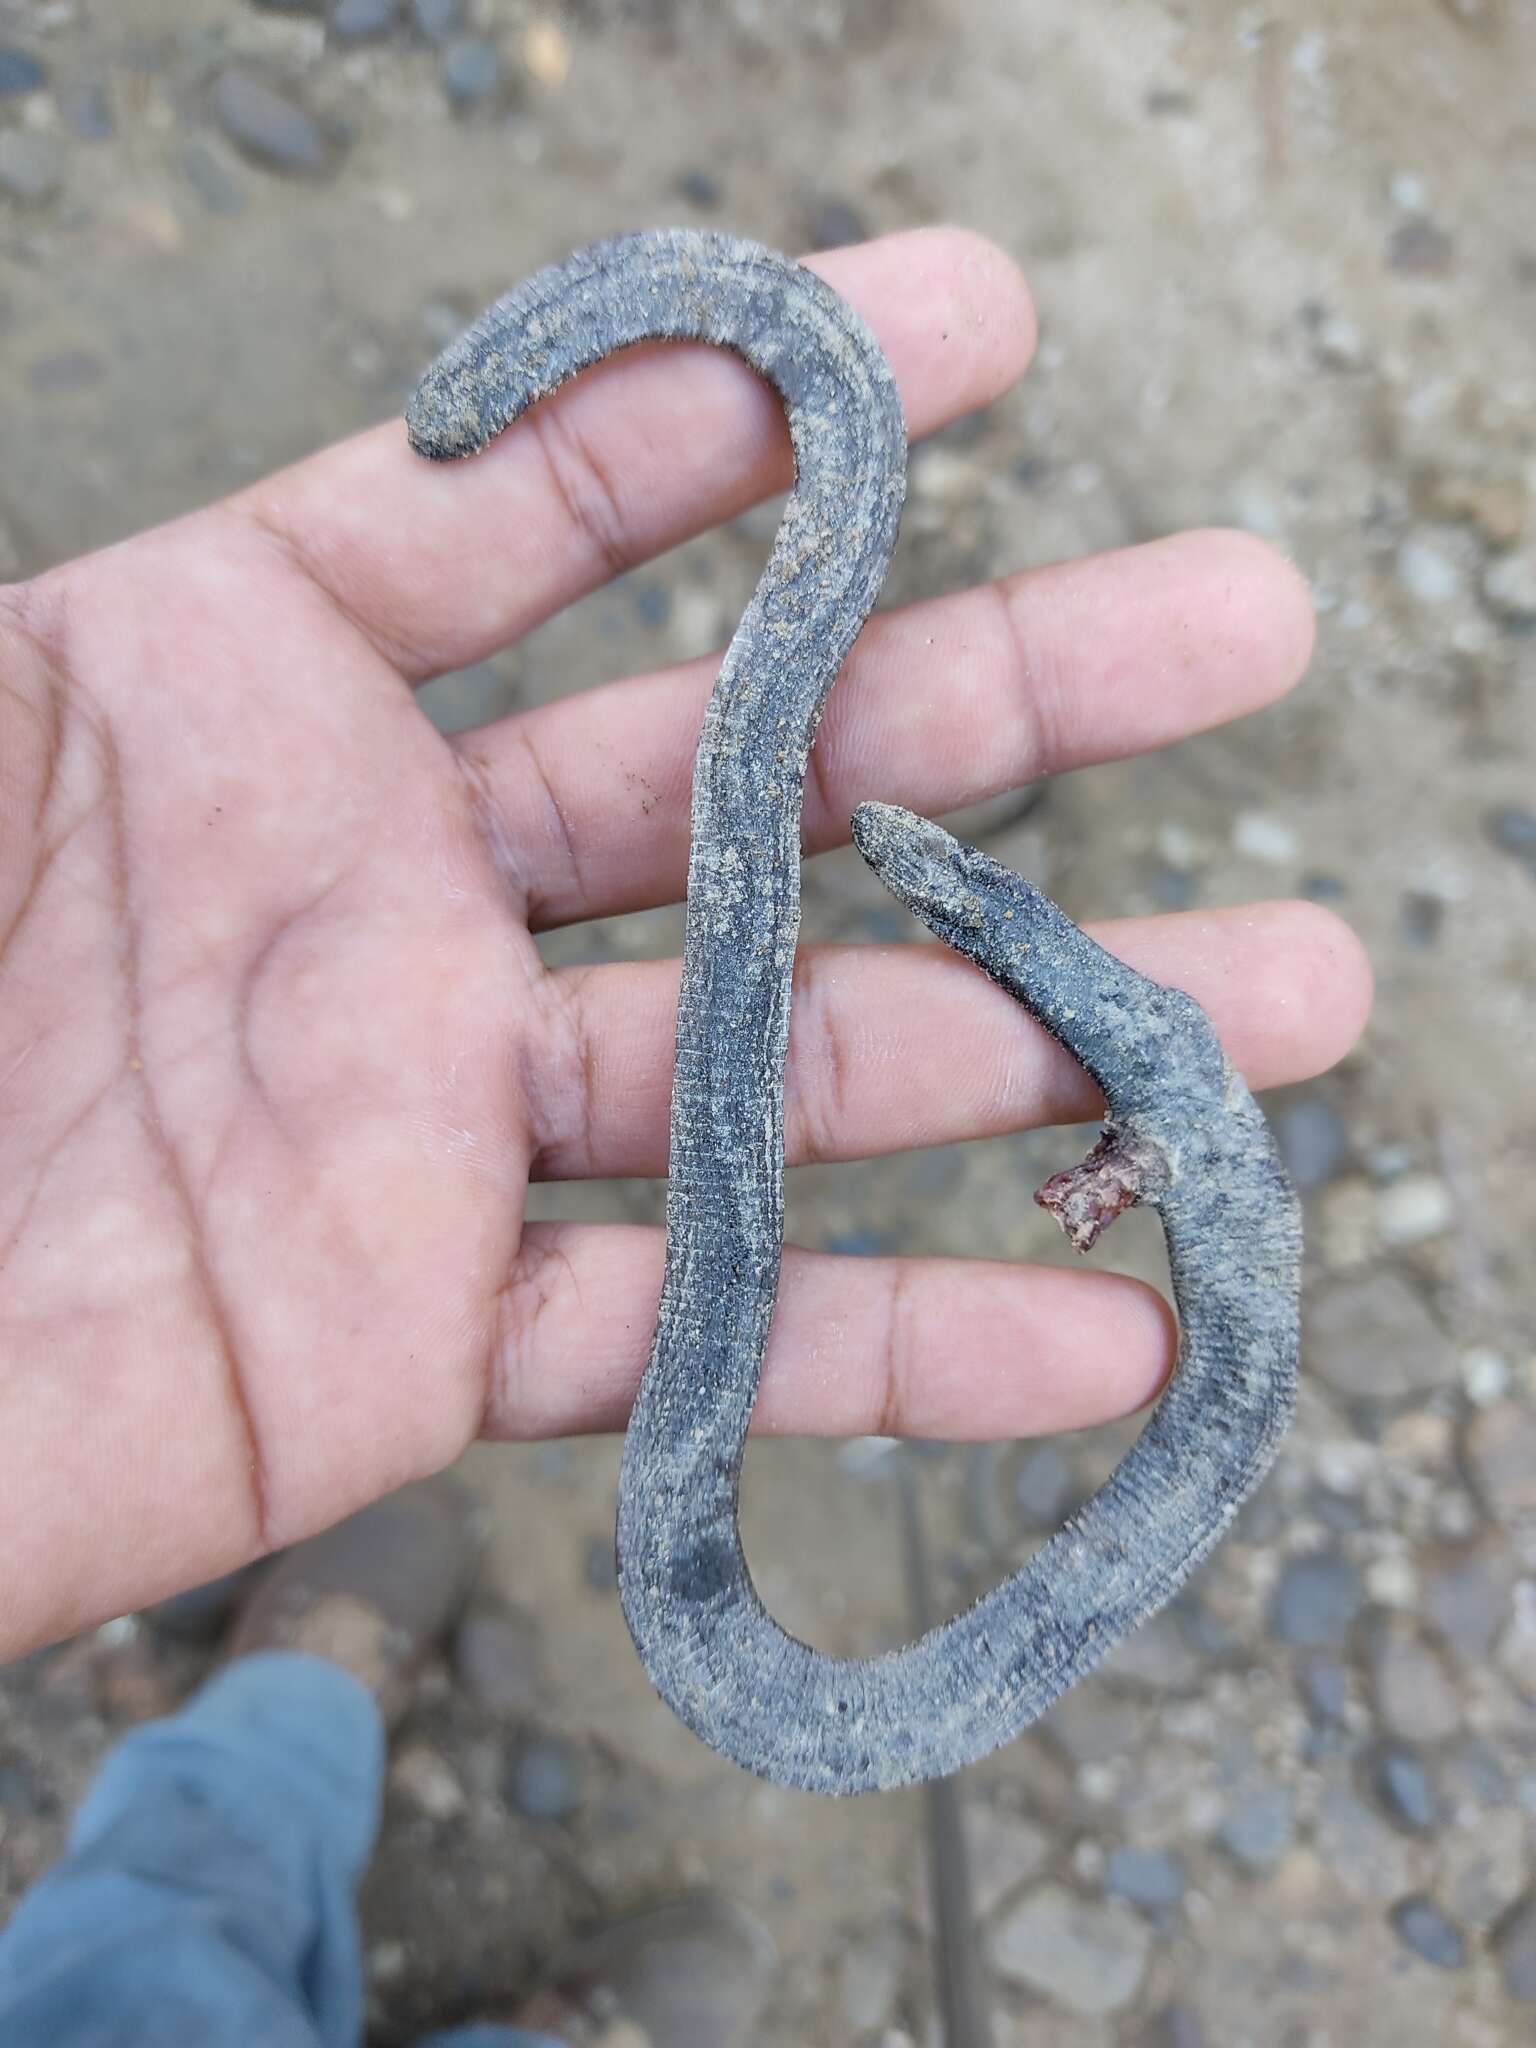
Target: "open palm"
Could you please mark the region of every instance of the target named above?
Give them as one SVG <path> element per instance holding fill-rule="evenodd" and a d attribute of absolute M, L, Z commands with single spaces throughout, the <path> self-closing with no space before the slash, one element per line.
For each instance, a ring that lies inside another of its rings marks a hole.
<path fill-rule="evenodd" d="M 662 1263 L 655 1231 L 522 1224 L 528 1178 L 664 1173 L 676 964 L 545 970 L 529 931 L 679 897 L 685 875 L 689 773 L 710 663 L 616 684 L 447 742 L 415 708 L 408 686 L 500 647 L 608 576 L 784 485 L 788 444 L 772 398 L 736 363 L 701 350 L 649 350 L 591 373 L 469 465 L 438 470 L 411 457 L 400 425 L 385 426 L 213 509 L 0 595 L 0 1657 L 230 1567 L 449 1461 L 479 1432 L 519 1437 L 621 1425 L 646 1353 Z M 1311 643 L 1305 594 L 1280 558 L 1241 536 L 1204 534 L 1026 575 L 874 621 L 832 699 L 807 791 L 807 847 L 843 840 L 852 803 L 871 794 L 938 812 L 1054 769 L 1153 746 L 1266 701 L 1295 681 Z M 1104 1274 L 791 1255 L 758 1417 L 776 1429 L 1012 1435 L 1082 1425 L 1145 1401 L 1172 1359 L 1168 1311 L 1145 1288 Z M 942 948 L 812 949 L 797 982 L 786 1126 L 790 1160 L 857 1156 L 1094 1113 L 1089 1084 L 1010 1002 Z M 1350 935 L 1309 905 L 1122 923 L 1102 936 L 1140 967 L 1199 996 L 1252 1084 L 1298 1078 L 1340 1055 L 1363 1019 L 1367 975 Z M 1033 329 L 1021 281 L 995 249 L 934 231 L 821 259 L 887 347 L 914 433 L 995 397 L 1024 368 Z"/>

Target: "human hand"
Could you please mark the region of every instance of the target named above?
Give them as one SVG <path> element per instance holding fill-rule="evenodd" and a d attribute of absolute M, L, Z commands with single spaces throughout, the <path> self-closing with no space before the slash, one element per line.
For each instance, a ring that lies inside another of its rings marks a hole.
<path fill-rule="evenodd" d="M 445 741 L 413 705 L 408 686 L 503 646 L 590 588 L 787 483 L 788 441 L 770 393 L 717 351 L 644 350 L 590 373 L 467 466 L 418 462 L 394 422 L 226 503 L 0 594 L 0 1657 L 230 1568 L 449 1462 L 474 1436 L 535 1437 L 622 1426 L 647 1351 L 662 1265 L 659 1231 L 522 1222 L 529 1178 L 664 1174 L 677 963 L 545 969 L 529 932 L 679 898 L 685 879 L 691 754 L 715 662 L 614 684 Z M 1027 574 L 873 620 L 830 701 L 807 788 L 807 850 L 844 841 L 854 802 L 875 795 L 935 814 L 1051 771 L 1151 748 L 1269 701 L 1301 674 L 1312 633 L 1303 585 L 1278 556 L 1244 535 L 1198 534 Z M 1001 1436 L 1086 1426 L 1150 1399 L 1173 1361 L 1172 1317 L 1150 1289 L 1090 1271 L 789 1254 L 756 1420 L 773 1431 Z M 798 967 L 785 1117 L 789 1161 L 857 1157 L 1093 1115 L 1092 1085 L 1011 1001 L 941 947 L 809 948 Z M 1098 935 L 1137 967 L 1198 997 L 1252 1086 L 1301 1078 L 1340 1056 L 1364 1020 L 1369 975 L 1348 931 L 1309 904 L 1120 922 Z M 997 396 L 1023 369 L 1033 332 L 1027 298 L 1006 258 L 963 234 L 934 230 L 816 259 L 886 347 L 914 436 Z"/>

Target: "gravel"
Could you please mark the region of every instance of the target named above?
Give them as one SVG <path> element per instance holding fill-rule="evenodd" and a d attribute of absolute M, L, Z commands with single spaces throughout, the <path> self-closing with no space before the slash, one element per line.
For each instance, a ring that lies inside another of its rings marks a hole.
<path fill-rule="evenodd" d="M 1170 1911 L 1180 1904 L 1187 1888 L 1187 1879 L 1183 1864 L 1177 1856 L 1167 1851 L 1120 1846 L 1110 1852 L 1105 1871 L 1105 1889 L 1143 1911 L 1154 1914 Z"/>
<path fill-rule="evenodd" d="M 1326 1552 L 1290 1559 L 1282 1571 L 1270 1609 L 1269 1628 L 1275 1639 L 1299 1649 L 1342 1648 L 1362 1605 L 1363 1591 L 1359 1574 L 1353 1564 L 1339 1554 Z"/>
<path fill-rule="evenodd" d="M 25 204 L 41 204 L 56 195 L 63 185 L 64 157 L 58 141 L 51 134 L 28 130 L 8 130 L 0 133 L 0 195 Z"/>
<path fill-rule="evenodd" d="M 579 1756 L 572 1745 L 560 1737 L 550 1736 L 529 1740 L 516 1752 L 507 1774 L 506 1789 L 511 1805 L 525 1818 L 557 1821 L 567 1819 L 578 1810 L 583 1800 Z"/>
<path fill-rule="evenodd" d="M 1152 1938 L 1146 1923 L 1121 1901 L 1088 1902 L 1062 1885 L 1051 1883 L 1035 1888 L 1003 1919 L 992 1939 L 993 1964 L 1004 1979 L 1040 1994 L 1066 2010 L 1089 2018 L 1125 2010 L 1134 2002 L 1146 1974 Z"/>
<path fill-rule="evenodd" d="M 1418 1291 L 1393 1269 L 1381 1268 L 1315 1291 L 1303 1317 L 1307 1363 L 1337 1392 L 1352 1400 L 1402 1401 L 1433 1391 L 1455 1379 L 1455 1366 L 1451 1348 Z"/>
<path fill-rule="evenodd" d="M 1468 1422 L 1465 1443 L 1465 1456 L 1470 1476 L 1490 1513 L 1506 1527 L 1536 1513 L 1536 1415 L 1515 1402 L 1503 1402 L 1475 1413 Z"/>
<path fill-rule="evenodd" d="M 1430 1744 L 1449 1739 L 1459 1730 L 1462 1720 L 1461 1701 L 1451 1676 L 1439 1654 L 1410 1626 L 1393 1622 L 1380 1627 L 1373 1635 L 1369 1655 L 1373 1701 L 1378 1719 L 1389 1733 L 1407 1743 Z"/>
<path fill-rule="evenodd" d="M 1467 1960 L 1467 1944 L 1464 1936 L 1432 1899 L 1424 1895 L 1414 1895 L 1399 1902 L 1390 1910 L 1390 1923 L 1403 1944 L 1424 1960 L 1437 1968 L 1452 1970 L 1464 1968 Z"/>
<path fill-rule="evenodd" d="M 1380 1746 L 1373 1759 L 1372 1777 L 1375 1789 L 1388 1818 L 1409 1833 L 1430 1833 L 1440 1819 L 1440 1803 L 1427 1764 L 1415 1752 L 1400 1744 L 1388 1742 Z"/>
<path fill-rule="evenodd" d="M 451 104 L 460 111 L 468 111 L 484 104 L 501 90 L 504 76 L 501 56 L 495 44 L 482 37 L 461 37 L 448 44 L 443 53 L 442 78 L 445 92 Z"/>
<path fill-rule="evenodd" d="M 233 65 L 221 73 L 213 90 L 212 113 L 219 127 L 242 154 L 266 168 L 290 175 L 318 177 L 331 167 L 332 157 L 318 124 L 302 107 L 249 70 Z"/>
<path fill-rule="evenodd" d="M 1536 2004 L 1536 1892 L 1524 1898 L 1501 1924 L 1494 1935 L 1493 1948 L 1508 1996 L 1521 2003 Z"/>
<path fill-rule="evenodd" d="M 47 72 L 42 63 L 29 52 L 12 46 L 0 46 L 0 98 L 25 95 L 42 90 L 47 85 Z"/>
<path fill-rule="evenodd" d="M 1221 1845 L 1245 1870 L 1262 1873 L 1276 1867 L 1291 1847 L 1295 1832 L 1294 1804 L 1290 1791 L 1285 1786 L 1273 1782 L 1260 1784 L 1245 1793 L 1223 1818 L 1218 1832 Z"/>

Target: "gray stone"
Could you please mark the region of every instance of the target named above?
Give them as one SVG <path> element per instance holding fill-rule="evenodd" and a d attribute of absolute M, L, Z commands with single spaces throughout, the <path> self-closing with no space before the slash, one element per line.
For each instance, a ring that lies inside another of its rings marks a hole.
<path fill-rule="evenodd" d="M 1349 1153 L 1349 1137 L 1341 1118 L 1328 1101 L 1320 1096 L 1307 1096 L 1287 1104 L 1275 1118 L 1275 1132 L 1286 1167 L 1294 1183 L 1303 1191 L 1324 1184 L 1337 1172 Z"/>
<path fill-rule="evenodd" d="M 677 180 L 677 191 L 686 202 L 702 211 L 713 211 L 721 205 L 724 195 L 720 182 L 710 171 L 695 166 L 683 172 Z"/>
<path fill-rule="evenodd" d="M 1133 1707 L 1108 1695 L 1093 1681 L 1065 1695 L 1050 1708 L 1038 1724 L 1043 1734 L 1077 1766 L 1109 1761 L 1127 1753 L 1138 1740 L 1141 1719 Z"/>
<path fill-rule="evenodd" d="M 885 2025 L 892 2016 L 900 1991 L 909 1942 L 901 1924 L 889 1920 L 850 1941 L 841 1952 L 838 1965 L 839 1999 L 842 2017 L 852 2036 L 867 2034 Z"/>
<path fill-rule="evenodd" d="M 1289 1789 L 1275 1782 L 1263 1783 L 1244 1793 L 1223 1819 L 1218 1832 L 1221 1845 L 1239 1863 L 1251 1871 L 1268 1871 L 1280 1862 L 1293 1843 L 1295 1830 L 1293 1802 Z"/>
<path fill-rule="evenodd" d="M 1343 1721 L 1348 1699 L 1348 1672 L 1344 1664 L 1334 1657 L 1320 1655 L 1305 1660 L 1298 1674 L 1302 1696 L 1312 1714 L 1319 1720 L 1335 1723 Z"/>
<path fill-rule="evenodd" d="M 1507 625 L 1523 633 L 1536 626 L 1536 549 L 1528 549 L 1520 552 L 1502 555 L 1492 562 L 1484 572 L 1481 591 L 1488 608 Z"/>
<path fill-rule="evenodd" d="M 1508 1558 L 1479 1552 L 1427 1574 L 1423 1588 L 1424 1612 L 1463 1663 L 1476 1664 L 1487 1659 L 1510 1614 L 1512 1575 Z"/>
<path fill-rule="evenodd" d="M 1121 1901 L 1089 1902 L 1059 1884 L 1045 1884 L 1030 1892 L 1003 1921 L 993 1936 L 992 1951 L 996 1970 L 1009 1982 L 1022 1985 L 1076 2014 L 1092 2017 L 1123 2010 L 1133 2004 L 1145 1977 L 1152 1937 L 1145 1923 Z"/>
<path fill-rule="evenodd" d="M 460 33 L 464 19 L 464 0 L 412 0 L 412 23 L 418 34 L 428 41 L 443 42 Z"/>
<path fill-rule="evenodd" d="M 1276 1639 L 1299 1649 L 1342 1648 L 1362 1605 L 1363 1591 L 1359 1574 L 1351 1562 L 1337 1553 L 1326 1552 L 1289 1559 L 1284 1567 L 1271 1604 L 1268 1627 Z"/>
<path fill-rule="evenodd" d="M 1392 1927 L 1403 1944 L 1434 1967 L 1449 1970 L 1464 1968 L 1467 1958 L 1467 1944 L 1464 1936 L 1431 1898 L 1421 1894 L 1404 1899 L 1393 1907 L 1389 1916 Z"/>
<path fill-rule="evenodd" d="M 526 1818 L 563 1821 L 576 1812 L 582 1803 L 581 1773 L 578 1755 L 572 1745 L 560 1737 L 548 1736 L 527 1741 L 514 1756 L 507 1778 L 507 1794 L 514 1809 Z"/>
<path fill-rule="evenodd" d="M 1180 1692 L 1190 1690 L 1203 1675 L 1203 1663 L 1184 1630 L 1177 1609 L 1167 1607 L 1122 1641 L 1105 1659 L 1101 1670 L 1112 1681 L 1156 1692 Z"/>
<path fill-rule="evenodd" d="M 302 108 L 252 72 L 236 65 L 222 71 L 213 90 L 212 109 L 216 122 L 231 142 L 246 156 L 265 167 L 287 174 L 314 177 L 324 174 L 331 166 L 331 157 L 318 123 Z"/>
<path fill-rule="evenodd" d="M 11 46 L 0 46 L 0 98 L 29 94 L 43 89 L 47 82 L 47 72 L 41 62 L 27 51 Z"/>
<path fill-rule="evenodd" d="M 1123 1845 L 1111 1850 L 1105 1872 L 1105 1889 L 1144 1911 L 1151 1913 L 1168 1912 L 1179 1905 L 1188 1886 L 1183 1864 L 1177 1856 L 1167 1851 Z"/>
<path fill-rule="evenodd" d="M 1027 1818 L 991 1807 L 973 1805 L 967 1809 L 966 1829 L 973 1899 L 978 1916 L 986 1917 L 1023 1883 L 1041 1874 L 1052 1852 L 1051 1836 Z"/>
<path fill-rule="evenodd" d="M 227 217 L 241 212 L 246 202 L 244 189 L 233 170 L 213 148 L 200 139 L 191 139 L 181 151 L 181 169 L 189 184 L 210 213 Z"/>
<path fill-rule="evenodd" d="M 1440 1817 L 1440 1803 L 1428 1766 L 1414 1751 L 1398 1743 L 1386 1743 L 1377 1748 L 1372 1761 L 1372 1781 L 1388 1817 L 1407 1832 L 1428 1833 L 1434 1829 Z"/>
<path fill-rule="evenodd" d="M 111 100 L 105 82 L 94 78 L 81 78 L 60 89 L 56 95 L 61 118 L 77 139 L 94 142 L 110 138 L 115 126 Z"/>
<path fill-rule="evenodd" d="M 1350 1399 L 1405 1400 L 1450 1384 L 1456 1375 L 1451 1349 L 1419 1294 L 1396 1272 L 1385 1268 L 1314 1292 L 1304 1318 L 1304 1358 L 1337 1391 Z"/>
<path fill-rule="evenodd" d="M 1409 219 L 1399 224 L 1389 236 L 1386 258 L 1389 269 L 1408 275 L 1437 278 L 1449 275 L 1454 259 L 1454 240 L 1448 232 L 1432 222 L 1422 219 Z"/>
<path fill-rule="evenodd" d="M 1376 1202 L 1378 1226 L 1383 1243 L 1390 1246 L 1407 1246 L 1425 1242 L 1450 1230 L 1456 1216 L 1455 1200 L 1448 1184 L 1439 1176 L 1427 1173 L 1406 1173 L 1378 1191 Z"/>
<path fill-rule="evenodd" d="M 871 238 L 871 229 L 864 215 L 851 203 L 835 199 L 822 202 L 812 209 L 807 222 L 807 242 L 812 250 L 822 250 L 862 242 Z"/>
<path fill-rule="evenodd" d="M 331 0 L 327 18 L 328 35 L 340 44 L 357 43 L 386 38 L 399 23 L 402 0 Z"/>
<path fill-rule="evenodd" d="M 1377 1716 L 1389 1733 L 1405 1742 L 1427 1744 L 1447 1740 L 1460 1729 L 1462 1717 L 1460 1698 L 1438 1654 L 1409 1624 L 1393 1621 L 1374 1630 L 1368 1652 L 1373 1698 Z"/>
<path fill-rule="evenodd" d="M 1467 1426 L 1464 1450 L 1469 1473 L 1490 1514 L 1507 1526 L 1536 1513 L 1536 1414 L 1514 1402 L 1502 1402 L 1473 1414 Z"/>
<path fill-rule="evenodd" d="M 1059 1527 L 1081 1495 L 1071 1461 L 1059 1445 L 1046 1440 L 1029 1446 L 1022 1451 L 1012 1473 L 1012 1501 L 1020 1525 L 1029 1531 L 1054 1530 Z"/>
<path fill-rule="evenodd" d="M 467 1614 L 456 1632 L 453 1649 L 454 1673 L 467 1695 L 477 1705 L 496 1714 L 514 1715 L 525 1711 L 532 1701 L 536 1674 L 536 1661 L 530 1627 L 511 1614 L 492 1608 L 474 1608 Z"/>
<path fill-rule="evenodd" d="M 1182 2002 L 1177 2002 L 1166 2007 L 1154 2017 L 1144 2038 L 1145 2048 L 1205 2048 L 1206 2036 L 1198 2015 L 1193 2008 Z"/>
<path fill-rule="evenodd" d="M 1458 562 L 1434 539 L 1422 532 L 1407 535 L 1398 548 L 1396 560 L 1397 577 L 1404 589 L 1419 603 L 1428 606 L 1442 606 L 1456 599 L 1463 591 L 1464 579 Z"/>
<path fill-rule="evenodd" d="M 1496 848 L 1517 858 L 1536 875 L 1536 812 L 1523 806 L 1507 805 L 1490 810 L 1485 816 L 1484 827 L 1487 837 Z"/>
<path fill-rule="evenodd" d="M 1330 1759 L 1324 1773 L 1325 1783 L 1314 1824 L 1313 1838 L 1317 1852 L 1334 1876 L 1358 1897 L 1385 1902 L 1399 1893 L 1405 1881 L 1405 1844 L 1401 1835 L 1370 1805 L 1358 1797 L 1349 1780 L 1343 1759 Z"/>
<path fill-rule="evenodd" d="M 51 134 L 26 130 L 8 130 L 0 133 L 0 197 L 7 197 L 24 204 L 39 204 L 53 197 L 62 186 L 64 166 L 63 154 L 56 139 Z"/>
<path fill-rule="evenodd" d="M 501 90 L 504 75 L 501 57 L 496 45 L 485 38 L 472 36 L 455 39 L 445 48 L 442 61 L 442 81 L 447 98 L 456 109 L 467 110 L 482 105 Z"/>
<path fill-rule="evenodd" d="M 1500 1926 L 1493 1938 L 1493 1952 L 1499 1964 L 1505 1989 L 1509 1997 L 1517 2002 L 1536 2004 L 1536 1892 L 1519 1903 Z"/>

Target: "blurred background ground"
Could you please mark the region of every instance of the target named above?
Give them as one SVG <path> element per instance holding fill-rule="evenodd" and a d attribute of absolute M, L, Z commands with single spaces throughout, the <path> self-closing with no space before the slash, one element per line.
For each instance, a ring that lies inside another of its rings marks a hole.
<path fill-rule="evenodd" d="M 1531 0 L 1355 0 L 1355 5 L 945 0 L 342 1 L 332 8 L 219 0 L 0 0 L 0 575 L 22 574 L 182 510 L 398 408 L 425 358 L 520 274 L 599 233 L 666 220 L 721 224 L 793 249 L 944 218 L 990 233 L 1029 269 L 1043 314 L 1040 359 L 1018 392 L 916 456 L 894 599 L 1199 523 L 1238 523 L 1286 547 L 1313 583 L 1322 637 L 1309 679 L 1285 707 L 1144 762 L 1089 771 L 971 822 L 1080 916 L 1303 894 L 1336 904 L 1367 940 L 1380 984 L 1369 1040 L 1335 1075 L 1271 1102 L 1309 1213 L 1308 1369 L 1299 1425 L 1277 1474 L 1182 1603 L 966 1786 L 1007 2048 L 1283 2048 L 1528 2042 L 1536 2019 L 1536 1333 L 1527 1251 L 1536 1217 L 1536 508 L 1536 7 Z M 404 1731 L 365 1919 L 376 2038 L 508 2006 L 561 1930 L 709 1879 L 765 1918 L 785 1960 L 764 2048 L 927 2043 L 932 2025 L 915 1796 L 830 1806 L 756 1785 L 700 1749 L 652 1698 L 627 1643 L 611 1585 L 612 1444 L 480 1451 L 466 1465 L 488 1517 L 491 1597 Z M 126 1620 L 0 1677 L 0 1913 L 57 1848 L 68 1807 L 111 1733 L 175 1702 L 208 1655 Z M 787 1444 L 749 1457 L 747 1543 L 769 1603 L 824 1647 L 862 1651 L 897 1639 L 904 1617 L 890 1489 L 840 1447 Z M 772 507 L 635 574 L 484 668 L 431 686 L 433 715 L 455 725 L 721 643 L 766 554 Z M 821 1246 L 1057 1256 L 1027 1196 L 1075 1142 L 1062 1133 L 791 1176 L 791 1235 Z M 919 1455 L 934 1547 L 955 1603 L 1013 1564 L 1114 1459 L 1119 1435 Z M 906 925 L 846 856 L 808 870 L 808 935 L 906 937 Z M 680 920 L 668 912 L 557 935 L 551 957 L 598 958 L 675 949 Z M 543 1213 L 654 1216 L 657 1187 L 545 1192 Z M 1132 1222 L 1116 1256 L 1155 1275 L 1155 1237 Z"/>

